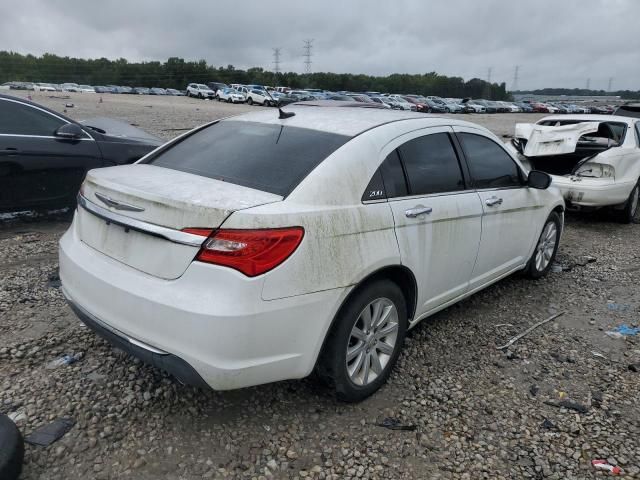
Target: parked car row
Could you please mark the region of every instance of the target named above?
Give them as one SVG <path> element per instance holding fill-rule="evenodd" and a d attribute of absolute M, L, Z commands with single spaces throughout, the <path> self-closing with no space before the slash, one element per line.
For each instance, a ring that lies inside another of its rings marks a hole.
<path fill-rule="evenodd" d="M 170 88 L 156 88 L 120 86 L 115 85 L 99 86 L 84 85 L 75 83 L 65 83 L 61 84 L 43 83 L 15 82 L 6 82 L 0 86 L 0 90 L 26 90 L 46 92 L 66 92 L 89 93 L 137 94 L 154 95 L 162 95 L 183 96 L 186 94 L 182 91 Z"/>

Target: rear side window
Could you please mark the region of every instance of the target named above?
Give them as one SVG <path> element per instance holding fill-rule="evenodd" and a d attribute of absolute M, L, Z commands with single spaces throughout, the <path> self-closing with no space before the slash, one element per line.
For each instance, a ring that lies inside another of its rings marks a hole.
<path fill-rule="evenodd" d="M 458 159 L 448 134 L 444 133 L 438 133 L 423 136 L 413 139 L 399 147 L 400 154 L 405 170 L 409 186 L 410 195 L 420 195 L 464 190 L 465 186 Z"/>
<path fill-rule="evenodd" d="M 464 133 L 459 133 L 458 135 L 464 150 L 474 182 L 475 187 L 480 189 L 485 188 L 504 188 L 518 186 L 522 185 L 517 165 L 509 155 L 497 144 L 492 140 L 486 137 L 474 134 Z"/>
<path fill-rule="evenodd" d="M 638 122 L 636 122 L 635 127 L 637 138 L 637 144 L 640 145 L 640 121 Z"/>
<path fill-rule="evenodd" d="M 271 124 L 239 121 L 221 121 L 191 135 L 159 155 L 149 159 L 147 163 L 224 181 L 284 196 L 288 195 L 310 172 L 332 153 L 347 142 L 352 137 L 308 129 Z"/>
<path fill-rule="evenodd" d="M 387 198 L 402 197 L 407 195 L 407 187 L 404 172 L 397 151 L 393 150 L 386 158 L 372 178 L 363 195 L 362 201 L 377 200 Z"/>
<path fill-rule="evenodd" d="M 0 100 L 0 133 L 5 134 L 42 136 L 53 136 L 55 131 L 66 122 L 57 118 L 52 115 L 27 105 L 16 102 L 4 100 Z"/>

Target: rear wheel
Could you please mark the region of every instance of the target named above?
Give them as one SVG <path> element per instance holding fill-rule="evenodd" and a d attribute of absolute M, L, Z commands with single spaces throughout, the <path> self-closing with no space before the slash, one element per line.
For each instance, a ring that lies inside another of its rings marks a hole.
<path fill-rule="evenodd" d="M 24 454 L 24 443 L 20 432 L 12 420 L 5 415 L 0 414 L 0 478 L 4 480 L 13 480 L 18 478 L 21 472 Z"/>
<path fill-rule="evenodd" d="M 631 192 L 626 203 L 623 209 L 620 213 L 620 222 L 628 224 L 638 220 L 639 207 L 640 197 L 640 180 L 635 186 Z"/>
<path fill-rule="evenodd" d="M 559 244 L 561 228 L 562 227 L 560 217 L 557 212 L 552 212 L 546 221 L 533 253 L 529 261 L 526 269 L 526 273 L 530 278 L 537 279 L 547 274 L 551 267 L 555 258 Z"/>
<path fill-rule="evenodd" d="M 394 283 L 388 280 L 379 280 L 365 286 L 354 294 L 342 307 L 327 338 L 318 363 L 318 372 L 325 381 L 334 388 L 337 396 L 340 400 L 351 402 L 361 401 L 375 392 L 386 382 L 399 356 L 407 329 L 407 310 L 405 298 L 400 288 Z"/>

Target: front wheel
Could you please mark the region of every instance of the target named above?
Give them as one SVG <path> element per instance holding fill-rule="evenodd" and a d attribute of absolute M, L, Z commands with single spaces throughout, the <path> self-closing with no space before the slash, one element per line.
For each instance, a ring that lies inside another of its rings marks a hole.
<path fill-rule="evenodd" d="M 560 236 L 562 225 L 560 217 L 557 212 L 552 212 L 547 219 L 545 223 L 533 253 L 526 267 L 526 273 L 530 278 L 537 279 L 542 277 L 548 273 L 555 258 L 559 244 Z"/>
<path fill-rule="evenodd" d="M 389 280 L 379 280 L 365 286 L 354 294 L 342 307 L 328 336 L 318 362 L 318 372 L 321 378 L 334 388 L 338 399 L 348 402 L 357 402 L 366 398 L 378 390 L 387 380 L 399 356 L 407 329 L 407 308 L 405 298 L 399 286 Z"/>
<path fill-rule="evenodd" d="M 247 102 L 249 105 L 253 105 L 253 101 L 251 97 L 250 96 L 247 100 Z"/>
<path fill-rule="evenodd" d="M 620 213 L 620 221 L 626 224 L 633 223 L 636 219 L 637 214 L 638 214 L 640 198 L 640 180 L 633 188 L 623 209 Z"/>

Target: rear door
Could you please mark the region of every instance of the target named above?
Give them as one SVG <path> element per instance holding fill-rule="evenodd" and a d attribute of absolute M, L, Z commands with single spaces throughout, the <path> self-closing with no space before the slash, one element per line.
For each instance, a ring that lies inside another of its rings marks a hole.
<path fill-rule="evenodd" d="M 544 191 L 528 188 L 525 183 L 525 178 L 517 164 L 502 146 L 481 130 L 464 127 L 453 127 L 464 151 L 473 184 L 480 198 L 483 210 L 482 223 L 482 237 L 476 263 L 469 288 L 473 289 L 507 274 L 522 266 L 526 262 L 533 243 L 538 238 L 543 220 Z"/>
<path fill-rule="evenodd" d="M 402 263 L 413 271 L 418 284 L 418 294 L 416 318 L 466 293 L 475 262 L 480 240 L 482 208 L 477 193 L 466 188 L 466 181 L 451 136 L 451 127 L 440 127 L 422 130 L 399 138 L 391 144 L 396 147 L 387 157 L 382 167 L 382 173 L 389 203 L 392 209 Z"/>
<path fill-rule="evenodd" d="M 94 139 L 87 134 L 85 138 L 74 140 L 63 139 L 55 136 L 54 132 L 67 121 L 44 110 L 21 102 L 7 99 L 0 99 L 0 210 L 7 210 L 23 208 L 56 207 L 73 203 L 81 183 L 86 173 L 90 169 L 103 166 L 101 155 Z"/>

